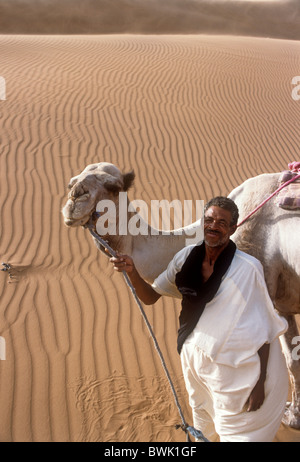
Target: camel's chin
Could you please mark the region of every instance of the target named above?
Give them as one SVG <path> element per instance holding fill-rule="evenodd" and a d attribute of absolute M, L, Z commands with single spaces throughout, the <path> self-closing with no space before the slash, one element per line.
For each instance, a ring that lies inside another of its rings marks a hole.
<path fill-rule="evenodd" d="M 64 222 L 67 227 L 73 227 L 84 226 L 89 220 L 90 216 L 88 216 L 78 219 L 68 218 L 64 218 Z"/>

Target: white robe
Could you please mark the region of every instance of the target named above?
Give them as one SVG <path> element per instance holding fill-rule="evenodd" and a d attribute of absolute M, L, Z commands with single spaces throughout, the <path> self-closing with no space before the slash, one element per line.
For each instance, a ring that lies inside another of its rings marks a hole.
<path fill-rule="evenodd" d="M 185 341 L 181 353 L 182 366 L 190 403 L 193 412 L 194 426 L 203 432 L 207 438 L 215 439 L 214 429 L 222 441 L 272 441 L 279 427 L 284 410 L 288 391 L 288 373 L 278 338 L 287 330 L 287 322 L 276 313 L 266 287 L 261 263 L 255 258 L 236 249 L 235 255 L 214 299 L 206 305 L 205 309 L 194 330 Z M 181 298 L 175 283 L 175 277 L 194 246 L 184 248 L 176 254 L 166 270 L 153 282 L 153 287 L 159 294 Z M 271 344 L 265 386 L 265 401 L 259 410 L 246 413 L 245 404 L 260 375 L 260 359 L 257 351 L 266 343 Z"/>

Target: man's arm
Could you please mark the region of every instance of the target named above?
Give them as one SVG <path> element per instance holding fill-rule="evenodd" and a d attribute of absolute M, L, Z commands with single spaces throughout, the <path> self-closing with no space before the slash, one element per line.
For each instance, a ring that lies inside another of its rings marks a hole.
<path fill-rule="evenodd" d="M 258 354 L 260 358 L 261 370 L 260 376 L 258 381 L 251 393 L 249 398 L 247 402 L 248 406 L 247 408 L 247 412 L 254 411 L 258 410 L 262 405 L 264 401 L 265 397 L 264 386 L 266 378 L 268 361 L 269 355 L 270 345 L 266 343 L 259 349 Z"/>
<path fill-rule="evenodd" d="M 109 259 L 114 265 L 114 269 L 119 272 L 125 271 L 127 272 L 132 284 L 135 289 L 136 293 L 139 298 L 144 304 L 149 305 L 153 304 L 162 296 L 153 289 L 151 285 L 146 282 L 139 274 L 135 267 L 133 260 L 130 256 L 117 254 L 117 257 L 113 257 Z"/>

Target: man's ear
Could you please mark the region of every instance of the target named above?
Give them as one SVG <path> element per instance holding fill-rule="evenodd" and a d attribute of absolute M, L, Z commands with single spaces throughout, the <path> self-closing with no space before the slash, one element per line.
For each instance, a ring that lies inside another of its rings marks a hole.
<path fill-rule="evenodd" d="M 237 225 L 232 225 L 230 228 L 230 235 L 233 235 L 237 229 Z"/>

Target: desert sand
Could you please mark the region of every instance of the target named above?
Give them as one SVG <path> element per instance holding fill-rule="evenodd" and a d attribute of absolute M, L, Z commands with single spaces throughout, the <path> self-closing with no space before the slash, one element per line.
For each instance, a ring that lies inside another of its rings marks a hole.
<path fill-rule="evenodd" d="M 121 275 L 113 271 L 107 259 L 94 246 L 87 230 L 65 228 L 60 210 L 66 201 L 68 180 L 89 164 L 102 161 L 112 162 L 125 171 L 135 169 L 136 181 L 128 197 L 149 202 L 153 199 L 206 200 L 217 194 L 225 195 L 246 179 L 261 173 L 283 171 L 291 160 L 299 160 L 300 130 L 300 102 L 292 98 L 292 78 L 300 74 L 300 41 L 246 37 L 202 35 L 79 35 L 67 36 L 1 35 L 0 40 L 0 74 L 5 80 L 5 99 L 0 100 L 0 201 L 0 260 L 13 266 L 11 272 L 0 272 L 0 335 L 6 342 L 6 360 L 0 360 L 0 442 L 34 441 L 173 442 L 185 441 L 185 433 L 174 428 L 180 419 L 162 367 L 137 307 Z M 180 302 L 162 297 L 156 305 L 146 310 L 162 350 L 187 421 L 192 423 L 176 346 L 176 339 Z M 275 441 L 300 441 L 300 433 L 281 426 Z"/>

